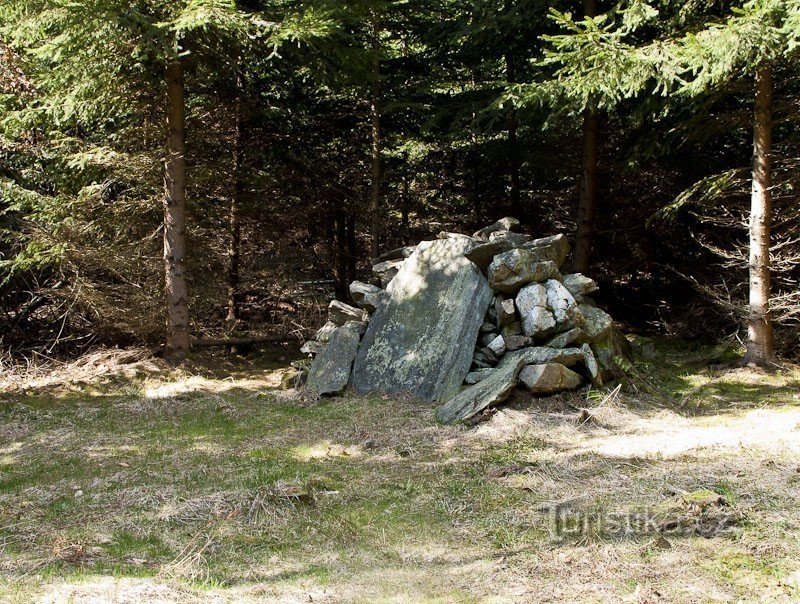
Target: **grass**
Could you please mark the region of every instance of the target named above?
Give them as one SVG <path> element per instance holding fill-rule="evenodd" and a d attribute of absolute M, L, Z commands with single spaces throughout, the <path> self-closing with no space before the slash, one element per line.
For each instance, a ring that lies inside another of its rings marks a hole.
<path fill-rule="evenodd" d="M 140 358 L 96 375 L 86 370 L 77 382 L 44 377 L 7 383 L 0 409 L 0 601 L 181 601 L 464 602 L 503 601 L 672 602 L 789 601 L 800 597 L 800 370 L 789 367 L 775 374 L 707 366 L 727 358 L 724 350 L 659 341 L 656 358 L 639 366 L 627 392 L 583 392 L 537 401 L 522 398 L 475 428 L 437 426 L 431 406 L 381 397 L 325 399 L 316 403 L 277 389 L 283 371 L 274 361 L 219 368 L 208 360 L 176 373 Z"/>

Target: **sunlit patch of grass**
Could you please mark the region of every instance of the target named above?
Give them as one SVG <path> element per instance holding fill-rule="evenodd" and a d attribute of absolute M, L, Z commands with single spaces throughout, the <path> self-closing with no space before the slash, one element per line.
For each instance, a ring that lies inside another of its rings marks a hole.
<path fill-rule="evenodd" d="M 47 584 L 84 590 L 117 589 L 105 580 L 110 576 L 124 585 L 148 586 L 165 599 L 280 600 L 387 601 L 480 601 L 498 594 L 513 602 L 543 594 L 554 600 L 578 601 L 589 592 L 604 601 L 618 601 L 654 576 L 690 573 L 689 582 L 709 587 L 710 601 L 771 595 L 778 601 L 790 591 L 777 583 L 796 570 L 787 562 L 800 554 L 792 535 L 799 518 L 797 462 L 790 457 L 800 441 L 791 430 L 797 371 L 769 374 L 709 367 L 724 357 L 704 349 L 662 343 L 646 374 L 669 396 L 639 401 L 635 389 L 614 395 L 599 389 L 585 401 L 579 392 L 555 413 L 536 402 L 471 429 L 438 426 L 430 405 L 373 397 L 343 397 L 310 402 L 275 391 L 248 387 L 261 373 L 205 374 L 200 381 L 168 373 L 103 384 L 74 393 L 19 393 L 0 409 L 0 578 L 0 600 L 28 601 Z M 602 527 L 561 544 L 554 539 L 547 505 L 573 502 L 584 513 L 633 510 L 681 501 L 667 490 L 715 493 L 746 513 L 735 538 L 675 537 L 670 550 L 651 547 L 652 535 L 623 537 Z M 676 601 L 692 601 L 677 583 L 652 588 Z M 164 398 L 147 398 L 144 387 L 158 388 L 173 380 L 181 385 L 158 390 Z M 583 423 L 576 419 L 585 405 L 597 420 Z M 726 588 L 737 572 L 747 579 Z"/>

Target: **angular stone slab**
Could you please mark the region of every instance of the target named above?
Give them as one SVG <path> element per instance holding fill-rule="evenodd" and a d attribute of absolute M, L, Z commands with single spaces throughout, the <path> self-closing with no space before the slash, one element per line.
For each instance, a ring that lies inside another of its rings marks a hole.
<path fill-rule="evenodd" d="M 467 253 L 466 257 L 484 271 L 486 271 L 491 263 L 495 256 L 514 249 L 518 246 L 506 239 L 499 238 L 492 241 L 480 244 Z"/>
<path fill-rule="evenodd" d="M 316 357 L 310 368 L 306 387 L 319 395 L 340 393 L 346 388 L 350 378 L 353 363 L 364 328 L 363 324 L 358 322 L 349 322 L 334 331 L 331 335 L 330 340 L 323 350 Z"/>
<path fill-rule="evenodd" d="M 518 219 L 511 217 L 505 217 L 491 225 L 483 228 L 473 234 L 474 238 L 486 240 L 493 233 L 500 232 L 517 231 L 522 226 Z"/>
<path fill-rule="evenodd" d="M 498 296 L 495 307 L 497 315 L 497 321 L 500 326 L 504 326 L 514 322 L 516 319 L 516 308 L 513 298 L 505 298 L 501 296 Z"/>
<path fill-rule="evenodd" d="M 415 250 L 415 246 L 405 246 L 407 247 L 398 248 L 388 251 L 380 255 L 377 259 L 378 263 L 394 260 L 402 260 L 411 256 Z"/>
<path fill-rule="evenodd" d="M 553 261 L 560 268 L 564 263 L 570 251 L 570 247 L 567 238 L 562 233 L 548 237 L 537 239 L 521 246 L 522 248 L 532 252 L 539 262 L 546 261 Z"/>
<path fill-rule="evenodd" d="M 486 279 L 478 268 L 463 256 L 474 244 L 471 239 L 462 237 L 422 242 L 406 261 L 387 289 L 386 301 L 373 315 L 355 361 L 352 384 L 357 393 L 379 392 L 408 395 L 418 399 L 435 402 L 444 402 L 456 394 L 470 368 L 473 352 L 492 294 Z"/>
<path fill-rule="evenodd" d="M 594 340 L 605 337 L 613 328 L 613 319 L 604 310 L 585 304 L 580 304 L 579 309 L 584 318 L 584 323 L 583 328 L 590 340 Z"/>
<path fill-rule="evenodd" d="M 524 366 L 533 364 L 560 363 L 567 366 L 571 366 L 584 360 L 584 353 L 581 349 L 573 348 L 559 350 L 542 347 L 532 347 L 507 354 L 492 374 L 478 383 L 464 390 L 438 409 L 436 416 L 438 421 L 445 424 L 457 423 L 473 417 L 489 406 L 498 404 L 506 400 L 518 383 L 518 376 Z"/>
<path fill-rule="evenodd" d="M 497 370 L 493 368 L 487 369 L 482 369 L 468 373 L 465 379 L 465 384 L 469 385 L 473 385 L 487 378 L 493 374 Z"/>
<path fill-rule="evenodd" d="M 552 261 L 540 261 L 535 251 L 523 249 L 513 249 L 494 257 L 487 271 L 490 284 L 494 291 L 509 294 L 515 294 L 521 287 L 534 282 L 542 282 L 560 276 L 557 264 Z"/>
<path fill-rule="evenodd" d="M 326 343 L 329 341 L 332 334 L 339 326 L 335 323 L 331 321 L 328 321 L 315 333 L 314 340 L 321 343 Z"/>
<path fill-rule="evenodd" d="M 337 300 L 332 300 L 329 305 L 328 317 L 328 321 L 338 326 L 341 326 L 350 321 L 364 322 L 368 317 L 366 312 L 362 309 L 357 308 Z"/>
<path fill-rule="evenodd" d="M 574 273 L 563 276 L 563 283 L 567 290 L 577 299 L 595 292 L 600 288 L 594 280 L 579 273 Z"/>
<path fill-rule="evenodd" d="M 589 343 L 591 339 L 588 336 L 582 329 L 576 327 L 558 335 L 553 338 L 545 344 L 547 347 L 556 348 L 565 348 L 572 344 L 580 344 Z"/>
<path fill-rule="evenodd" d="M 386 287 L 396 275 L 405 262 L 404 258 L 396 260 L 388 260 L 377 264 L 372 267 L 372 271 L 376 278 L 378 278 L 382 287 Z"/>
<path fill-rule="evenodd" d="M 583 377 L 559 363 L 548 363 L 537 365 L 529 365 L 523 368 L 519 375 L 519 380 L 530 393 L 544 395 L 553 394 L 567 390 L 572 390 L 580 386 L 583 382 Z"/>
<path fill-rule="evenodd" d="M 361 308 L 372 314 L 381 305 L 385 292 L 377 286 L 357 281 L 353 281 L 349 287 L 350 294 L 354 302 Z"/>

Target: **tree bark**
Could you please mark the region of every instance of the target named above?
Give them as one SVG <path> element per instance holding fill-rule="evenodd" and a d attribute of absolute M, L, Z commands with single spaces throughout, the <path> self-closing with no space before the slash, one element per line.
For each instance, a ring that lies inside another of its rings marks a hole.
<path fill-rule="evenodd" d="M 348 211 L 346 217 L 347 260 L 348 284 L 357 279 L 357 268 L 358 250 L 356 234 L 356 214 L 352 211 Z"/>
<path fill-rule="evenodd" d="M 184 76 L 182 63 L 177 58 L 169 62 L 166 71 L 168 105 L 167 110 L 168 144 L 165 168 L 164 225 L 165 298 L 167 314 L 167 325 L 165 358 L 172 363 L 180 363 L 184 361 L 189 350 L 189 314 L 186 278 L 186 189 Z"/>
<path fill-rule="evenodd" d="M 753 141 L 753 169 L 749 231 L 750 238 L 749 259 L 749 306 L 747 350 L 745 360 L 748 365 L 765 366 L 774 360 L 773 331 L 770 308 L 771 289 L 770 262 L 770 236 L 772 212 L 771 188 L 772 71 L 769 66 L 763 66 L 756 72 Z"/>
<path fill-rule="evenodd" d="M 242 140 L 242 99 L 244 92 L 243 76 L 240 65 L 237 69 L 237 97 L 235 103 L 235 124 L 233 146 L 233 184 L 228 217 L 229 236 L 228 247 L 227 296 L 227 313 L 226 322 L 229 329 L 234 328 L 240 319 L 240 298 L 239 294 L 240 284 L 241 244 L 240 198 L 243 190 L 243 183 L 241 174 L 244 155 Z"/>
<path fill-rule="evenodd" d="M 575 250 L 573 260 L 573 268 L 575 272 L 586 272 L 589 266 L 595 228 L 597 196 L 598 152 L 598 117 L 596 108 L 592 102 L 584 110 L 583 119 L 582 172 L 577 217 Z M 596 7 L 595 0 L 584 0 L 584 12 L 587 17 L 596 16 Z"/>
<path fill-rule="evenodd" d="M 348 252 L 347 227 L 347 215 L 343 209 L 337 209 L 334 216 L 335 236 L 335 276 L 336 280 L 335 291 L 336 300 L 347 301 L 349 297 Z"/>
<path fill-rule="evenodd" d="M 521 208 L 520 175 L 520 160 L 517 136 L 518 124 L 518 118 L 516 108 L 511 104 L 507 110 L 508 154 L 510 181 L 510 206 L 512 216 L 518 217 Z M 505 53 L 506 77 L 508 83 L 513 83 L 517 81 L 516 65 L 514 53 L 510 50 Z M 510 12 L 513 8 L 510 0 L 506 5 L 506 12 Z"/>
<path fill-rule="evenodd" d="M 408 235 L 410 204 L 410 198 L 409 155 L 407 151 L 404 151 L 402 156 L 403 160 L 402 176 L 401 181 L 401 225 L 404 235 Z"/>
<path fill-rule="evenodd" d="M 372 26 L 372 47 L 373 55 L 372 74 L 373 78 L 371 89 L 369 107 L 371 123 L 371 155 L 372 171 L 370 204 L 371 220 L 371 255 L 373 260 L 377 259 L 380 254 L 380 242 L 382 234 L 381 205 L 380 193 L 381 189 L 381 121 L 379 109 L 380 81 L 380 27 L 379 18 L 374 16 Z"/>

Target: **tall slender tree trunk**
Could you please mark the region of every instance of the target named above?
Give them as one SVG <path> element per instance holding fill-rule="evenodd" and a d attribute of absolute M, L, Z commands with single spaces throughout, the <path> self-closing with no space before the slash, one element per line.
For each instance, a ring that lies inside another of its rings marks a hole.
<path fill-rule="evenodd" d="M 410 197 L 410 182 L 409 156 L 407 151 L 404 151 L 402 156 L 403 160 L 403 165 L 401 181 L 401 225 L 402 229 L 406 235 L 409 227 Z"/>
<path fill-rule="evenodd" d="M 772 213 L 771 188 L 772 73 L 771 67 L 763 66 L 756 72 L 753 140 L 754 144 L 751 207 L 749 226 L 750 241 L 749 258 L 749 306 L 747 350 L 745 360 L 748 364 L 761 366 L 769 364 L 774 359 L 773 332 L 770 309 L 771 288 L 770 281 L 770 236 Z"/>
<path fill-rule="evenodd" d="M 348 210 L 346 217 L 347 260 L 348 284 L 357 279 L 357 268 L 358 250 L 356 234 L 356 216 L 354 212 Z"/>
<path fill-rule="evenodd" d="M 378 17 L 374 15 L 372 26 L 372 43 L 373 57 L 372 72 L 373 80 L 371 85 L 370 104 L 371 134 L 371 156 L 372 170 L 370 203 L 371 223 L 371 256 L 374 261 L 380 254 L 380 246 L 382 234 L 381 205 L 381 121 L 379 109 L 380 83 L 380 22 Z"/>
<path fill-rule="evenodd" d="M 169 63 L 166 70 L 168 101 L 167 114 L 168 136 L 168 151 L 165 163 L 164 228 L 165 296 L 167 315 L 167 328 L 165 358 L 172 363 L 180 363 L 184 361 L 189 350 L 189 314 L 186 278 L 186 245 L 185 241 L 186 221 L 185 109 L 183 66 L 177 57 Z"/>
<path fill-rule="evenodd" d="M 511 214 L 517 217 L 521 209 L 520 174 L 520 164 L 519 149 L 517 137 L 518 123 L 517 112 L 513 105 L 508 108 L 507 117 L 508 143 L 508 155 L 510 178 L 510 200 Z M 507 81 L 510 83 L 516 82 L 516 67 L 513 53 L 509 52 L 505 56 Z"/>
<path fill-rule="evenodd" d="M 228 247 L 227 296 L 227 313 L 226 322 L 229 329 L 234 328 L 240 319 L 240 294 L 241 236 L 240 199 L 243 190 L 242 167 L 244 156 L 244 150 L 242 142 L 242 108 L 244 89 L 243 76 L 240 63 L 237 69 L 237 97 L 235 103 L 235 122 L 233 144 L 233 185 L 230 201 L 228 221 L 229 236 Z"/>
<path fill-rule="evenodd" d="M 482 224 L 483 212 L 480 182 L 480 161 L 477 108 L 473 102 L 471 114 L 470 131 L 470 150 L 468 156 L 471 166 L 470 190 L 472 199 L 473 216 L 474 224 L 477 228 Z M 471 82 L 473 91 L 477 90 L 478 83 L 477 74 L 473 69 Z"/>
<path fill-rule="evenodd" d="M 583 119 L 582 171 L 578 207 L 573 269 L 577 272 L 586 272 L 589 266 L 595 228 L 597 199 L 598 157 L 598 116 L 596 107 L 591 102 L 584 110 Z M 584 14 L 589 17 L 596 16 L 596 5 L 595 0 L 584 0 Z"/>
<path fill-rule="evenodd" d="M 343 209 L 337 208 L 334 215 L 335 237 L 335 276 L 336 278 L 335 291 L 336 300 L 345 301 L 349 298 L 349 285 L 350 281 L 348 273 L 348 250 L 347 227 L 347 215 Z"/>

